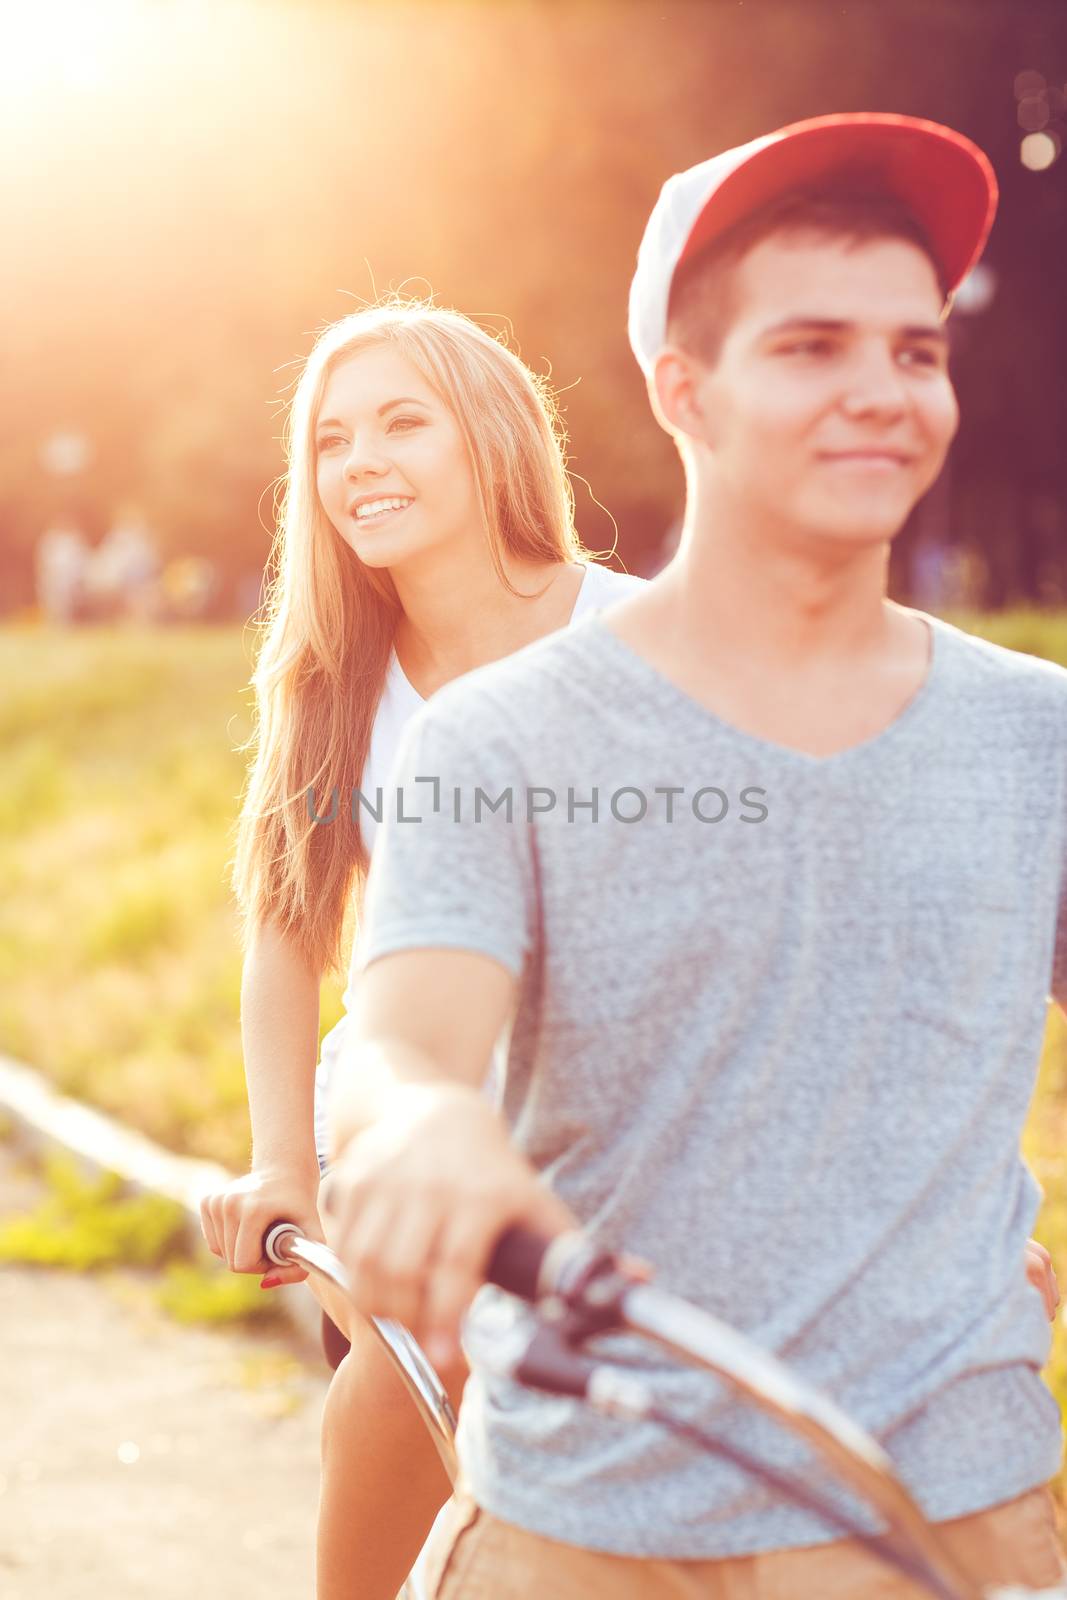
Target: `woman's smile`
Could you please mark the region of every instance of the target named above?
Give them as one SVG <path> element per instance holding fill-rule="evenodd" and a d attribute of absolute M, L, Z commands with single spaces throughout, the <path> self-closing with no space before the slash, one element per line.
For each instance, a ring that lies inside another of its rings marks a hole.
<path fill-rule="evenodd" d="M 361 528 L 380 525 L 402 514 L 413 502 L 414 497 L 398 496 L 378 496 L 373 498 L 363 497 L 353 503 L 350 509 L 352 520 Z"/>

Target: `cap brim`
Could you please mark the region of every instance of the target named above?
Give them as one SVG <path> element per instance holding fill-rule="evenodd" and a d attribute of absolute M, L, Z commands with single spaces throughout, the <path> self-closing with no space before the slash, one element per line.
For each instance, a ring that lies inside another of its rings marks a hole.
<path fill-rule="evenodd" d="M 939 124 L 889 113 L 859 113 L 819 117 L 783 128 L 722 180 L 696 220 L 678 261 L 684 261 L 749 214 L 786 193 L 854 175 L 857 188 L 892 194 L 908 207 L 922 227 L 941 268 L 947 292 L 955 289 L 980 256 L 995 217 L 998 195 L 996 176 L 986 155 L 966 137 Z"/>

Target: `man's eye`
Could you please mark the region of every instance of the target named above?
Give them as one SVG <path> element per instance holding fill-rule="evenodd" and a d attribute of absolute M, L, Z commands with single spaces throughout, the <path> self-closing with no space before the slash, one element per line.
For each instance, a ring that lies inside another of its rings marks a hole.
<path fill-rule="evenodd" d="M 833 348 L 832 341 L 822 338 L 813 338 L 794 342 L 779 348 L 779 354 L 790 355 L 820 355 L 832 353 Z"/>
<path fill-rule="evenodd" d="M 901 358 L 906 360 L 908 365 L 924 366 L 933 368 L 941 365 L 941 358 L 937 352 L 928 347 L 922 346 L 907 347 L 901 351 Z"/>

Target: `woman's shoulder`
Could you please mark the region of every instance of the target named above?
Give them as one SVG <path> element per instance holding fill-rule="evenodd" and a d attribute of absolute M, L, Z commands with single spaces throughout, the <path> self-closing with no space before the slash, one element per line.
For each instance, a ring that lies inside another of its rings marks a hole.
<path fill-rule="evenodd" d="M 426 702 L 417 692 L 406 677 L 394 651 L 391 656 L 381 695 L 376 708 L 371 730 L 364 772 L 364 783 L 372 788 L 388 772 L 400 737 L 407 723 Z"/>
<path fill-rule="evenodd" d="M 628 593 L 632 593 L 645 586 L 647 580 L 635 575 L 621 572 L 597 562 L 587 562 L 587 569 L 574 614 L 575 618 L 621 599 Z"/>

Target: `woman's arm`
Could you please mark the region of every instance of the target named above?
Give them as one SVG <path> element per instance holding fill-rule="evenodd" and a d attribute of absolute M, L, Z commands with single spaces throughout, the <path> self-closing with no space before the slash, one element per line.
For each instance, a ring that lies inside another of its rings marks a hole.
<path fill-rule="evenodd" d="M 272 923 L 255 929 L 244 963 L 241 990 L 241 1030 L 252 1133 L 252 1165 L 301 1171 L 317 1184 L 319 1171 L 314 1138 L 314 1075 L 318 1049 L 320 974 L 307 964 L 292 938 Z"/>
<path fill-rule="evenodd" d="M 274 1266 L 262 1256 L 262 1239 L 267 1227 L 281 1216 L 293 1221 L 311 1238 L 324 1239 L 317 1207 L 319 1168 L 314 1136 L 314 1071 L 317 1057 L 320 977 L 285 933 L 272 924 L 259 926 L 253 933 L 242 972 L 241 1022 L 245 1072 L 252 1130 L 251 1171 L 201 1199 L 201 1224 L 208 1247 L 238 1273 L 269 1271 L 271 1285 L 303 1281 L 308 1273 L 297 1266 Z"/>

